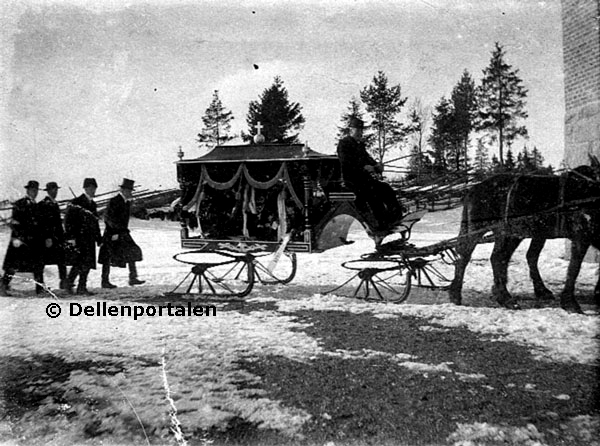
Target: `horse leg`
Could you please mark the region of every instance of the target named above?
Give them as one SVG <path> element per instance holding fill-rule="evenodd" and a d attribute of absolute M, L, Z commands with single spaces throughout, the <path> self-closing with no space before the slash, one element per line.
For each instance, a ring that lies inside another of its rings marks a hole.
<path fill-rule="evenodd" d="M 483 237 L 483 233 L 477 228 L 470 228 L 468 221 L 468 206 L 464 207 L 461 228 L 457 238 L 456 249 L 457 259 L 454 268 L 454 278 L 448 289 L 448 293 L 450 298 L 450 302 L 460 306 L 462 300 L 462 289 L 465 276 L 465 272 L 473 254 L 473 251 L 479 242 Z"/>
<path fill-rule="evenodd" d="M 522 240 L 522 238 L 511 236 L 501 235 L 497 235 L 491 258 L 494 280 L 494 284 L 492 288 L 492 294 L 500 305 L 510 309 L 521 309 L 516 300 L 508 291 L 507 286 L 508 276 L 507 271 L 509 262 L 512 255 Z"/>
<path fill-rule="evenodd" d="M 465 272 L 472 255 L 473 251 L 477 245 L 479 237 L 475 238 L 471 236 L 465 238 L 465 240 L 459 241 L 456 249 L 457 253 L 457 258 L 455 266 L 455 271 L 453 280 L 449 288 L 449 297 L 451 302 L 457 305 L 460 305 L 462 301 L 462 290 Z"/>
<path fill-rule="evenodd" d="M 534 237 L 532 239 L 526 255 L 530 275 L 534 288 L 535 297 L 539 300 L 550 300 L 554 299 L 553 293 L 546 287 L 540 274 L 538 267 L 539 256 L 545 244 L 546 238 L 538 238 Z"/>
<path fill-rule="evenodd" d="M 579 240 L 572 240 L 571 246 L 570 259 L 567 271 L 567 275 L 564 287 L 560 297 L 560 306 L 568 312 L 582 313 L 581 307 L 575 299 L 574 294 L 575 285 L 577 277 L 580 271 L 583 260 L 590 245 L 589 241 Z"/>

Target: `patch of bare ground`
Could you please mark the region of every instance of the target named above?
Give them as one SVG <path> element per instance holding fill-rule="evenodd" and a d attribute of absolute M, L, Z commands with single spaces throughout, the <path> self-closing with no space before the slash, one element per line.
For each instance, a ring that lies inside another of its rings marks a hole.
<path fill-rule="evenodd" d="M 309 323 L 310 327 L 301 329 L 320 341 L 325 350 L 341 354 L 337 355 L 319 355 L 304 363 L 277 356 L 239 362 L 245 370 L 261 377 L 259 387 L 267 392 L 268 397 L 307 411 L 312 417 L 303 430 L 307 444 L 323 444 L 330 441 L 340 444 L 395 444 L 418 445 L 444 444 L 460 423 L 492 422 L 498 425 L 515 426 L 535 425 L 543 437 L 544 444 L 581 446 L 583 439 L 569 424 L 573 418 L 583 415 L 597 416 L 600 411 L 599 366 L 544 362 L 534 359 L 526 348 L 507 342 L 499 342 L 460 328 L 446 329 L 422 329 L 429 325 L 422 319 L 403 316 L 395 319 L 378 319 L 370 315 L 331 311 L 310 312 L 301 311 L 294 314 L 304 323 Z M 237 437 L 239 430 L 221 432 L 216 438 L 224 443 L 239 444 L 260 444 L 263 439 L 261 432 L 246 425 L 242 439 Z"/>

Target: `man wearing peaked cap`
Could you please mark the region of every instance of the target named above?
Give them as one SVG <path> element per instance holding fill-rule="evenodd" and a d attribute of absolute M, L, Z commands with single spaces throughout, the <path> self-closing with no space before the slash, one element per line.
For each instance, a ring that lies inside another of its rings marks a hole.
<path fill-rule="evenodd" d="M 57 264 L 60 280 L 60 289 L 69 290 L 66 272 L 64 246 L 65 240 L 59 205 L 56 199 L 60 186 L 55 182 L 48 182 L 44 190 L 48 195 L 38 204 L 40 220 L 40 229 L 44 240 L 43 251 L 43 260 L 44 266 Z"/>
<path fill-rule="evenodd" d="M 128 228 L 134 185 L 134 181 L 124 178 L 120 187 L 120 192 L 110 200 L 104 217 L 105 225 L 105 230 L 98 258 L 98 262 L 102 264 L 102 287 L 110 289 L 117 287 L 110 282 L 110 266 L 122 267 L 129 266 L 129 285 L 134 286 L 146 282 L 138 279 L 136 262 L 142 260 L 142 250 L 134 241 Z"/>
<path fill-rule="evenodd" d="M 84 193 L 72 200 L 67 209 L 65 220 L 65 234 L 68 250 L 67 263 L 73 265 L 67 277 L 68 283 L 68 290 L 71 291 L 75 281 L 79 277 L 77 289 L 77 294 L 88 295 L 92 294 L 87 288 L 87 278 L 91 269 L 96 269 L 96 244 L 101 244 L 101 236 L 97 206 L 94 199 L 98 184 L 94 178 L 86 178 L 83 183 Z"/>
<path fill-rule="evenodd" d="M 43 272 L 42 249 L 43 243 L 40 232 L 38 209 L 35 200 L 39 191 L 39 183 L 31 179 L 25 186 L 26 196 L 16 201 L 13 205 L 11 223 L 11 237 L 3 264 L 4 274 L 0 282 L 0 295 L 6 295 L 13 277 L 16 271 L 27 272 L 32 272 L 36 283 L 36 292 L 40 294 L 43 290 Z"/>

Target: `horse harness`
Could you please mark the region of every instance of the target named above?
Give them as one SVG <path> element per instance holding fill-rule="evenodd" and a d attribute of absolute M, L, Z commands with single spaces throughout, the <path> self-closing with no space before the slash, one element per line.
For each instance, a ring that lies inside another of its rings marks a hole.
<path fill-rule="evenodd" d="M 599 201 L 600 197 L 593 197 L 567 201 L 566 196 L 566 191 L 568 180 L 568 176 L 563 174 L 558 177 L 558 201 L 556 205 L 547 209 L 530 214 L 518 215 L 511 215 L 511 207 L 514 208 L 514 199 L 515 191 L 521 179 L 530 175 L 523 174 L 516 176 L 507 193 L 504 214 L 503 222 L 505 226 L 522 219 L 528 219 L 537 215 L 550 214 L 554 214 L 554 231 L 557 236 L 564 233 L 568 226 L 568 217 L 573 214 L 576 210 L 581 209 L 581 205 L 594 203 Z M 600 182 L 574 170 L 569 171 L 590 182 L 598 184 Z M 584 213 L 586 220 L 590 221 L 592 217 L 586 213 Z"/>

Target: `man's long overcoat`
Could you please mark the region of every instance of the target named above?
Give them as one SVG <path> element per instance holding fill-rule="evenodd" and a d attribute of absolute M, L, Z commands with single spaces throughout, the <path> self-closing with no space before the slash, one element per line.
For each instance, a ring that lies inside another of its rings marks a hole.
<path fill-rule="evenodd" d="M 38 205 L 40 228 L 43 244 L 43 260 L 45 265 L 61 264 L 65 262 L 64 249 L 63 245 L 65 241 L 64 233 L 59 204 L 54 200 L 49 197 L 45 197 Z M 45 241 L 49 239 L 53 243 L 49 248 L 45 245 Z"/>
<path fill-rule="evenodd" d="M 11 226 L 11 237 L 4 261 L 3 268 L 5 271 L 11 269 L 23 272 L 30 272 L 34 271 L 35 267 L 42 264 L 42 253 L 43 241 L 40 235 L 39 217 L 37 204 L 27 196 L 14 202 L 12 211 Z M 14 240 L 18 240 L 21 242 L 20 246 L 15 246 Z"/>
<path fill-rule="evenodd" d="M 101 235 L 96 203 L 88 198 L 84 193 L 76 198 L 69 204 L 65 218 L 65 232 L 67 240 L 75 240 L 76 244 L 76 252 L 71 256 L 67 256 L 67 263 L 78 266 L 82 269 L 95 269 L 96 265 L 96 244 L 101 242 Z"/>
<path fill-rule="evenodd" d="M 99 254 L 98 262 L 102 264 L 107 264 L 118 267 L 125 267 L 128 263 L 142 260 L 142 252 L 140 247 L 135 243 L 130 234 L 128 227 L 130 215 L 130 201 L 126 201 L 122 195 L 118 194 L 109 201 L 104 220 L 106 225 L 101 248 Z M 114 235 L 118 235 L 117 240 L 112 240 Z"/>

